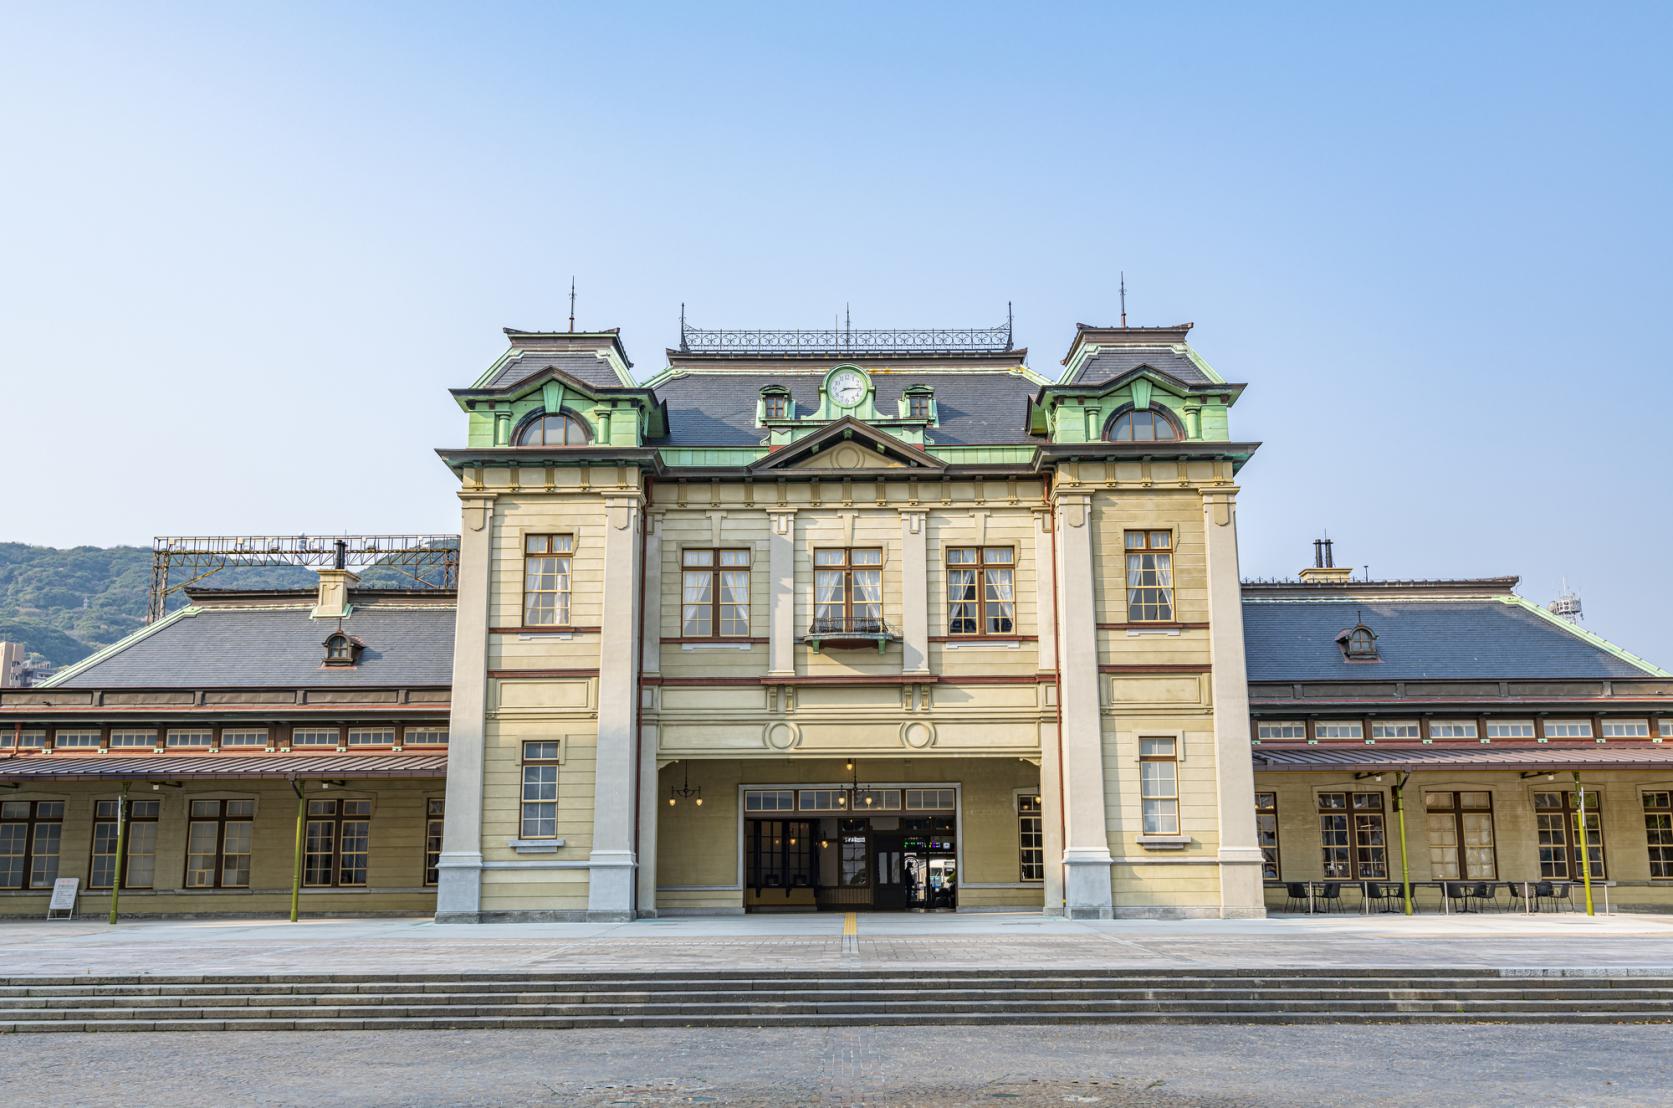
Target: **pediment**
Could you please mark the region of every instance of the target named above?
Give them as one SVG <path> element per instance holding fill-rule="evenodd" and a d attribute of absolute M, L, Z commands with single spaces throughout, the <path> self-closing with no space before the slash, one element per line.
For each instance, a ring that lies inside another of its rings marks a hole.
<path fill-rule="evenodd" d="M 851 417 L 845 417 L 758 460 L 750 466 L 751 471 L 830 470 L 846 472 L 913 469 L 939 471 L 945 468 L 945 463 L 917 447 L 902 442 Z"/>

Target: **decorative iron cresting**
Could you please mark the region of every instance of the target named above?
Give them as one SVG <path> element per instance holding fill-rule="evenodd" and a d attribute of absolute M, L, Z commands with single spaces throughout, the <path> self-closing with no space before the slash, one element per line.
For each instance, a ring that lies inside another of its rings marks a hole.
<path fill-rule="evenodd" d="M 689 353 L 759 354 L 903 354 L 1000 353 L 1013 350 L 1014 320 L 1008 303 L 1006 323 L 995 327 L 854 329 L 845 325 L 826 329 L 701 329 L 688 326 L 682 304 L 680 350 Z"/>

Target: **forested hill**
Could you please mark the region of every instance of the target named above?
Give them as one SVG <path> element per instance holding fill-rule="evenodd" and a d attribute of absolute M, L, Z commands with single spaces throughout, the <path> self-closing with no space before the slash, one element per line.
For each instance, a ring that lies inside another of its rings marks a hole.
<path fill-rule="evenodd" d="M 151 568 L 151 550 L 129 546 L 62 549 L 0 542 L 0 640 L 23 642 L 29 652 L 59 667 L 67 666 L 144 625 Z M 310 587 L 317 578 L 311 570 L 300 567 L 224 569 L 209 582 L 218 587 L 265 588 Z M 387 568 L 372 567 L 362 575 L 369 585 L 399 585 L 407 582 Z M 170 609 L 185 603 L 183 594 L 171 598 Z"/>

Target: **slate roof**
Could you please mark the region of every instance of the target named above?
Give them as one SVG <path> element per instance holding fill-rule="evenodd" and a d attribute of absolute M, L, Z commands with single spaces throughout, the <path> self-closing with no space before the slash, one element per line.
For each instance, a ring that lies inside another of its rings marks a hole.
<path fill-rule="evenodd" d="M 355 667 L 324 667 L 323 640 L 337 628 L 336 620 L 309 618 L 309 608 L 191 607 L 118 643 L 47 686 L 54 688 L 353 687 L 445 687 L 451 684 L 455 609 L 450 606 L 367 606 L 353 609 L 342 630 L 366 643 Z"/>
<path fill-rule="evenodd" d="M 1074 376 L 1063 381 L 1064 384 L 1092 385 L 1106 383 L 1142 366 L 1148 366 L 1187 385 L 1209 385 L 1217 383 L 1189 356 L 1170 347 L 1105 347 L 1084 361 Z"/>
<path fill-rule="evenodd" d="M 486 388 L 504 387 L 516 384 L 533 376 L 549 366 L 554 366 L 578 380 L 594 385 L 608 387 L 624 387 L 622 382 L 608 361 L 598 357 L 589 351 L 526 350 L 513 352 L 497 374 L 482 386 Z"/>
<path fill-rule="evenodd" d="M 1319 600 L 1262 600 L 1245 597 L 1243 604 L 1248 679 L 1253 682 L 1342 680 L 1479 679 L 1543 679 L 1637 677 L 1656 674 L 1654 667 L 1634 665 L 1576 630 L 1521 605 L 1496 598 L 1397 600 L 1354 598 Z M 1347 663 L 1335 636 L 1362 621 L 1375 632 L 1381 661 Z"/>
<path fill-rule="evenodd" d="M 127 756 L 91 755 L 53 755 L 26 755 L 0 760 L 0 779 L 51 778 L 55 780 L 132 779 L 167 777 L 319 778 L 412 777 L 440 778 L 446 776 L 446 753 L 407 754 L 403 753 L 310 755 L 286 754 L 141 755 Z"/>
<path fill-rule="evenodd" d="M 733 372 L 687 373 L 665 379 L 656 386 L 656 395 L 667 404 L 670 434 L 655 445 L 682 446 L 759 446 L 765 433 L 753 423 L 760 388 L 775 383 L 788 388 L 800 415 L 817 409 L 823 374 L 758 374 Z M 903 390 L 919 383 L 934 389 L 939 424 L 927 432 L 935 445 L 1032 444 L 1025 428 L 1027 404 L 1039 388 L 1029 377 L 1011 373 L 972 372 L 872 374 L 878 410 L 893 414 Z"/>

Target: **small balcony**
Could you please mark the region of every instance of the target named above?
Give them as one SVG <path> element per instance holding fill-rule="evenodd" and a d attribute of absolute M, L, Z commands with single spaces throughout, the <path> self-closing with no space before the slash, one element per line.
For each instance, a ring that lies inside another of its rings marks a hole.
<path fill-rule="evenodd" d="M 816 617 L 803 640 L 817 653 L 827 649 L 859 649 L 874 647 L 881 655 L 890 641 L 898 640 L 899 636 L 880 617 L 849 614 L 848 615 Z"/>

